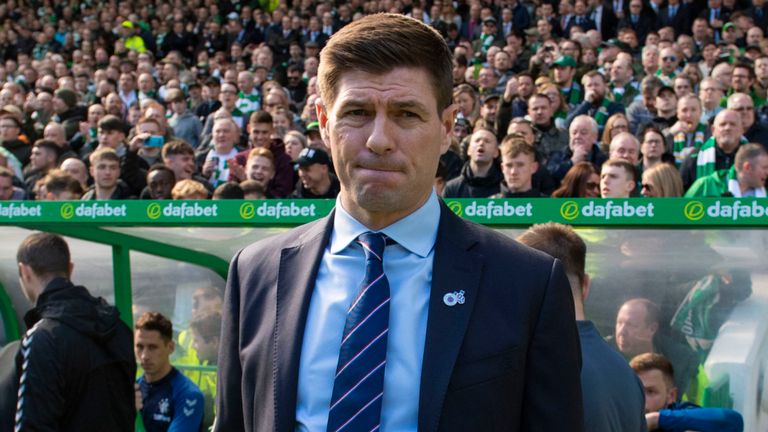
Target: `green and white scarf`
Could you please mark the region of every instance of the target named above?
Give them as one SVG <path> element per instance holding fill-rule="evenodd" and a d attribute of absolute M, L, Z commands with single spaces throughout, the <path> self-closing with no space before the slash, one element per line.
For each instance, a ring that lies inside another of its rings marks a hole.
<path fill-rule="evenodd" d="M 572 108 L 580 103 L 582 98 L 582 92 L 580 88 L 575 82 L 571 87 L 570 92 L 565 92 L 561 87 L 560 92 L 567 97 L 568 101 L 567 100 L 568 105 Z"/>
<path fill-rule="evenodd" d="M 488 50 L 492 45 L 494 41 L 494 35 L 490 34 L 486 34 L 482 33 L 481 36 L 482 42 L 482 46 L 481 51 L 486 54 Z"/>
<path fill-rule="evenodd" d="M 600 106 L 596 112 L 594 117 L 598 125 L 598 128 L 602 131 L 606 122 L 608 118 L 608 107 L 611 102 L 607 97 L 604 97 L 602 101 Z"/>
<path fill-rule="evenodd" d="M 694 141 L 693 146 L 690 147 L 686 146 L 686 132 L 680 132 L 674 135 L 673 140 L 673 149 L 676 165 L 680 167 L 685 158 L 694 151 L 700 150 L 704 144 L 705 138 L 706 125 L 702 123 L 699 123 L 694 132 Z"/>
<path fill-rule="evenodd" d="M 715 137 L 712 136 L 703 144 L 697 155 L 696 168 L 696 178 L 698 179 L 711 174 L 715 172 L 716 155 L 716 144 Z M 746 144 L 748 141 L 743 137 L 741 137 L 740 144 Z"/>
<path fill-rule="evenodd" d="M 670 85 L 672 84 L 672 80 L 674 80 L 675 79 L 677 74 L 676 71 L 671 72 L 669 75 L 665 75 L 660 67 L 656 72 L 655 75 L 661 79 L 665 84 Z"/>

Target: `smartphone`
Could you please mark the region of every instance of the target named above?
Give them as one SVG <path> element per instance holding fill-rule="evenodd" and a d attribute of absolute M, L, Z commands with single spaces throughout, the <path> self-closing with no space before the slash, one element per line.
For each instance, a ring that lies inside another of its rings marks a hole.
<path fill-rule="evenodd" d="M 164 144 L 164 137 L 162 136 L 153 135 L 151 136 L 145 140 L 144 145 L 146 147 L 162 147 Z"/>

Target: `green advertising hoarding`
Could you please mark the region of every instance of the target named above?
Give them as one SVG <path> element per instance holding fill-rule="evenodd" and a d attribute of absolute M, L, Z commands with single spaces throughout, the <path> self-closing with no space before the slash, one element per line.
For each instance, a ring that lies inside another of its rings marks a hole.
<path fill-rule="evenodd" d="M 504 226 L 526 225 L 551 221 L 575 225 L 676 226 L 768 226 L 768 199 L 709 198 L 705 199 L 664 198 L 656 199 L 632 198 L 628 199 L 447 199 L 445 204 L 459 216 L 482 224 Z M 43 223 L 100 224 L 115 226 L 190 225 L 203 226 L 296 225 L 308 222 L 328 214 L 335 204 L 335 200 L 263 200 L 253 201 L 233 200 L 203 201 L 86 201 L 52 202 L 16 201 L 0 202 L 0 224 L 27 226 Z"/>

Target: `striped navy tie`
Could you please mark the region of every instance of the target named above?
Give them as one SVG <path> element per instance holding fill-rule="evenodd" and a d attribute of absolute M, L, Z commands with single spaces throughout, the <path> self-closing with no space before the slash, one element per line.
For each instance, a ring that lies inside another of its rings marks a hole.
<path fill-rule="evenodd" d="M 366 273 L 358 295 L 349 308 L 340 348 L 340 352 L 331 401 L 327 431 L 332 432 L 343 431 L 347 432 L 356 431 L 366 432 L 379 430 L 384 383 L 390 303 L 389 283 L 383 271 L 383 256 L 386 240 L 384 234 L 367 232 L 358 237 L 357 241 L 363 248 L 366 259 Z"/>

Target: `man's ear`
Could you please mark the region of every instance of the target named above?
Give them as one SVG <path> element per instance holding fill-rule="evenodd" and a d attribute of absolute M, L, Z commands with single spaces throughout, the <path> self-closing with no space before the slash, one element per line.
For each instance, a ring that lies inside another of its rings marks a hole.
<path fill-rule="evenodd" d="M 458 104 L 452 104 L 447 107 L 440 113 L 444 139 L 441 148 L 441 154 L 443 154 L 447 151 L 451 144 L 452 140 L 452 135 L 453 127 L 456 116 L 458 112 Z"/>
<path fill-rule="evenodd" d="M 323 100 L 319 98 L 316 102 L 315 107 L 318 120 L 320 134 L 323 141 L 327 145 L 329 144 L 327 126 L 328 128 L 328 111 L 326 106 Z"/>
<path fill-rule="evenodd" d="M 67 278 L 70 279 L 73 272 L 74 266 L 75 265 L 71 262 L 69 263 L 68 264 L 68 269 Z"/>
<path fill-rule="evenodd" d="M 584 276 L 582 286 L 582 301 L 584 302 L 586 301 L 588 297 L 590 292 L 591 280 L 589 274 L 585 273 L 584 272 Z"/>

